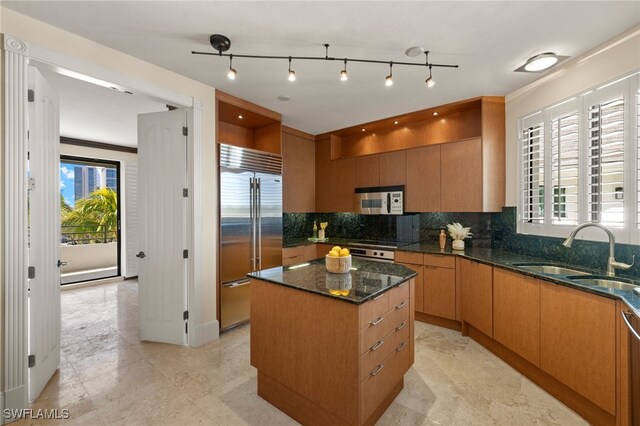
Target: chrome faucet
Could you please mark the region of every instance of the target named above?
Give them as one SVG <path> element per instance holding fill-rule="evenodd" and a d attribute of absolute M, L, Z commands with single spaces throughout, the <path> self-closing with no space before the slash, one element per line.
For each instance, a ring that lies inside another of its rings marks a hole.
<path fill-rule="evenodd" d="M 633 256 L 631 265 L 616 261 L 614 252 L 615 246 L 615 237 L 609 229 L 599 224 L 593 223 L 583 223 L 572 230 L 570 236 L 561 244 L 565 247 L 569 248 L 571 247 L 577 233 L 584 228 L 589 227 L 595 227 L 603 230 L 608 235 L 609 241 L 609 255 L 607 265 L 607 276 L 614 277 L 615 275 L 615 269 L 620 269 L 625 270 L 631 268 L 635 261 L 635 254 Z"/>

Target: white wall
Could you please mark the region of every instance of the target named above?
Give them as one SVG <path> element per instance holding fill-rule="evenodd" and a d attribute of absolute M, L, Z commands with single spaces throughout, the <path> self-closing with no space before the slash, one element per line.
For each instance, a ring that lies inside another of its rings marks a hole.
<path fill-rule="evenodd" d="M 196 97 L 203 101 L 205 120 L 204 136 L 205 140 L 204 154 L 205 160 L 203 202 L 203 232 L 205 236 L 203 251 L 204 264 L 203 281 L 204 292 L 201 309 L 204 313 L 204 324 L 216 323 L 216 283 L 217 197 L 217 181 L 215 163 L 215 89 L 207 85 L 86 39 L 7 9 L 0 7 L 0 31 L 5 34 L 10 34 L 25 41 L 62 54 L 77 58 L 87 63 L 120 73 L 184 95 Z M 3 220 L 0 220 L 0 233 L 2 232 Z M 4 96 L 4 85 L 1 90 Z"/>
<path fill-rule="evenodd" d="M 519 160 L 517 150 L 517 122 L 520 117 L 565 99 L 575 94 L 640 68 L 640 25 L 628 30 L 604 44 L 595 48 L 578 58 L 573 59 L 566 63 L 550 74 L 506 96 L 506 206 L 516 206 L 518 193 L 517 188 Z"/>

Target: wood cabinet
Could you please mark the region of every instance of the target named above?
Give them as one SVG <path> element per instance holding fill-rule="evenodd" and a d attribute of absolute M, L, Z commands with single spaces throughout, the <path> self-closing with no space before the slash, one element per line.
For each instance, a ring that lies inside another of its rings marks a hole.
<path fill-rule="evenodd" d="M 252 279 L 251 328 L 251 363 L 258 371 L 258 394 L 263 398 L 302 424 L 374 424 L 403 388 L 403 378 L 413 362 L 413 318 L 411 314 L 411 280 L 393 288 L 377 298 L 358 305 L 258 280 Z"/>
<path fill-rule="evenodd" d="M 449 319 L 455 320 L 456 316 L 456 281 L 455 258 L 448 256 L 424 254 L 424 279 L 423 312 L 427 314 Z"/>
<path fill-rule="evenodd" d="M 423 301 L 424 301 L 423 294 L 424 283 L 423 278 L 424 278 L 423 271 L 423 265 L 395 262 L 406 267 L 416 272 L 417 276 L 414 278 L 415 282 L 415 298 L 414 296 L 415 304 L 415 311 L 420 312 L 424 312 Z"/>
<path fill-rule="evenodd" d="M 437 212 L 442 211 L 441 206 L 441 168 L 440 153 L 441 149 L 440 145 L 433 145 L 410 150 L 406 151 L 406 161 L 405 206 L 405 211 L 410 212 Z"/>
<path fill-rule="evenodd" d="M 396 152 L 391 152 L 379 154 L 380 172 L 379 176 L 380 186 L 390 186 L 405 185 L 406 179 L 406 151 L 394 151 Z"/>
<path fill-rule="evenodd" d="M 540 281 L 523 275 L 498 268 L 494 268 L 493 273 L 493 331 L 494 339 L 538 367 L 540 366 Z"/>
<path fill-rule="evenodd" d="M 315 212 L 315 143 L 314 136 L 283 126 L 282 139 L 283 174 L 283 212 Z"/>
<path fill-rule="evenodd" d="M 478 212 L 483 210 L 482 147 L 482 142 L 480 138 L 445 144 L 441 145 L 441 210 L 447 212 Z"/>
<path fill-rule="evenodd" d="M 332 141 L 330 137 L 316 142 L 315 152 L 316 156 L 315 185 L 316 191 L 316 212 L 354 212 L 354 205 L 356 181 L 356 169 L 355 158 L 351 158 L 335 160 L 331 160 Z"/>
<path fill-rule="evenodd" d="M 487 265 L 465 259 L 460 259 L 461 299 L 462 310 L 461 317 L 464 323 L 468 323 L 489 337 L 493 337 L 493 268 Z"/>
<path fill-rule="evenodd" d="M 609 413 L 616 414 L 616 305 L 614 300 L 557 285 L 542 283 L 541 288 L 540 306 L 541 366 L 543 370 Z"/>
<path fill-rule="evenodd" d="M 368 156 L 356 157 L 356 188 L 371 187 L 375 187 L 380 186 L 380 155 L 372 155 Z"/>

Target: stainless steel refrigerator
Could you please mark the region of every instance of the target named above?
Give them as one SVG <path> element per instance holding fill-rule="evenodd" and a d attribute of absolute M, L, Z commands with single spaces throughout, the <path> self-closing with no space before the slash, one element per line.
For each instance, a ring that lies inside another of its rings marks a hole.
<path fill-rule="evenodd" d="M 225 330 L 249 321 L 250 287 L 246 274 L 250 272 L 282 265 L 282 158 L 278 155 L 222 144 L 220 148 L 220 272 L 220 310 L 221 330 Z"/>

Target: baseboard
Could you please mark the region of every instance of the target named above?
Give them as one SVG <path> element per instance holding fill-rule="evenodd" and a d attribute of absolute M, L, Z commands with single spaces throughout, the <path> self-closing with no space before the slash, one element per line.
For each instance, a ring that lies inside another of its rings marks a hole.
<path fill-rule="evenodd" d="M 216 320 L 203 324 L 194 326 L 195 327 L 192 333 L 189 334 L 189 347 L 198 347 L 200 346 L 216 340 L 219 338 L 219 322 Z"/>
<path fill-rule="evenodd" d="M 22 417 L 5 417 L 5 410 L 19 410 L 29 408 L 28 393 L 26 384 L 9 390 L 5 390 L 0 399 L 0 404 L 2 404 L 2 409 L 0 417 L 0 424 L 7 424 L 20 419 Z"/>
<path fill-rule="evenodd" d="M 458 321 L 440 317 L 416 311 L 415 314 L 415 320 L 433 325 L 458 331 L 461 331 L 462 324 Z"/>

